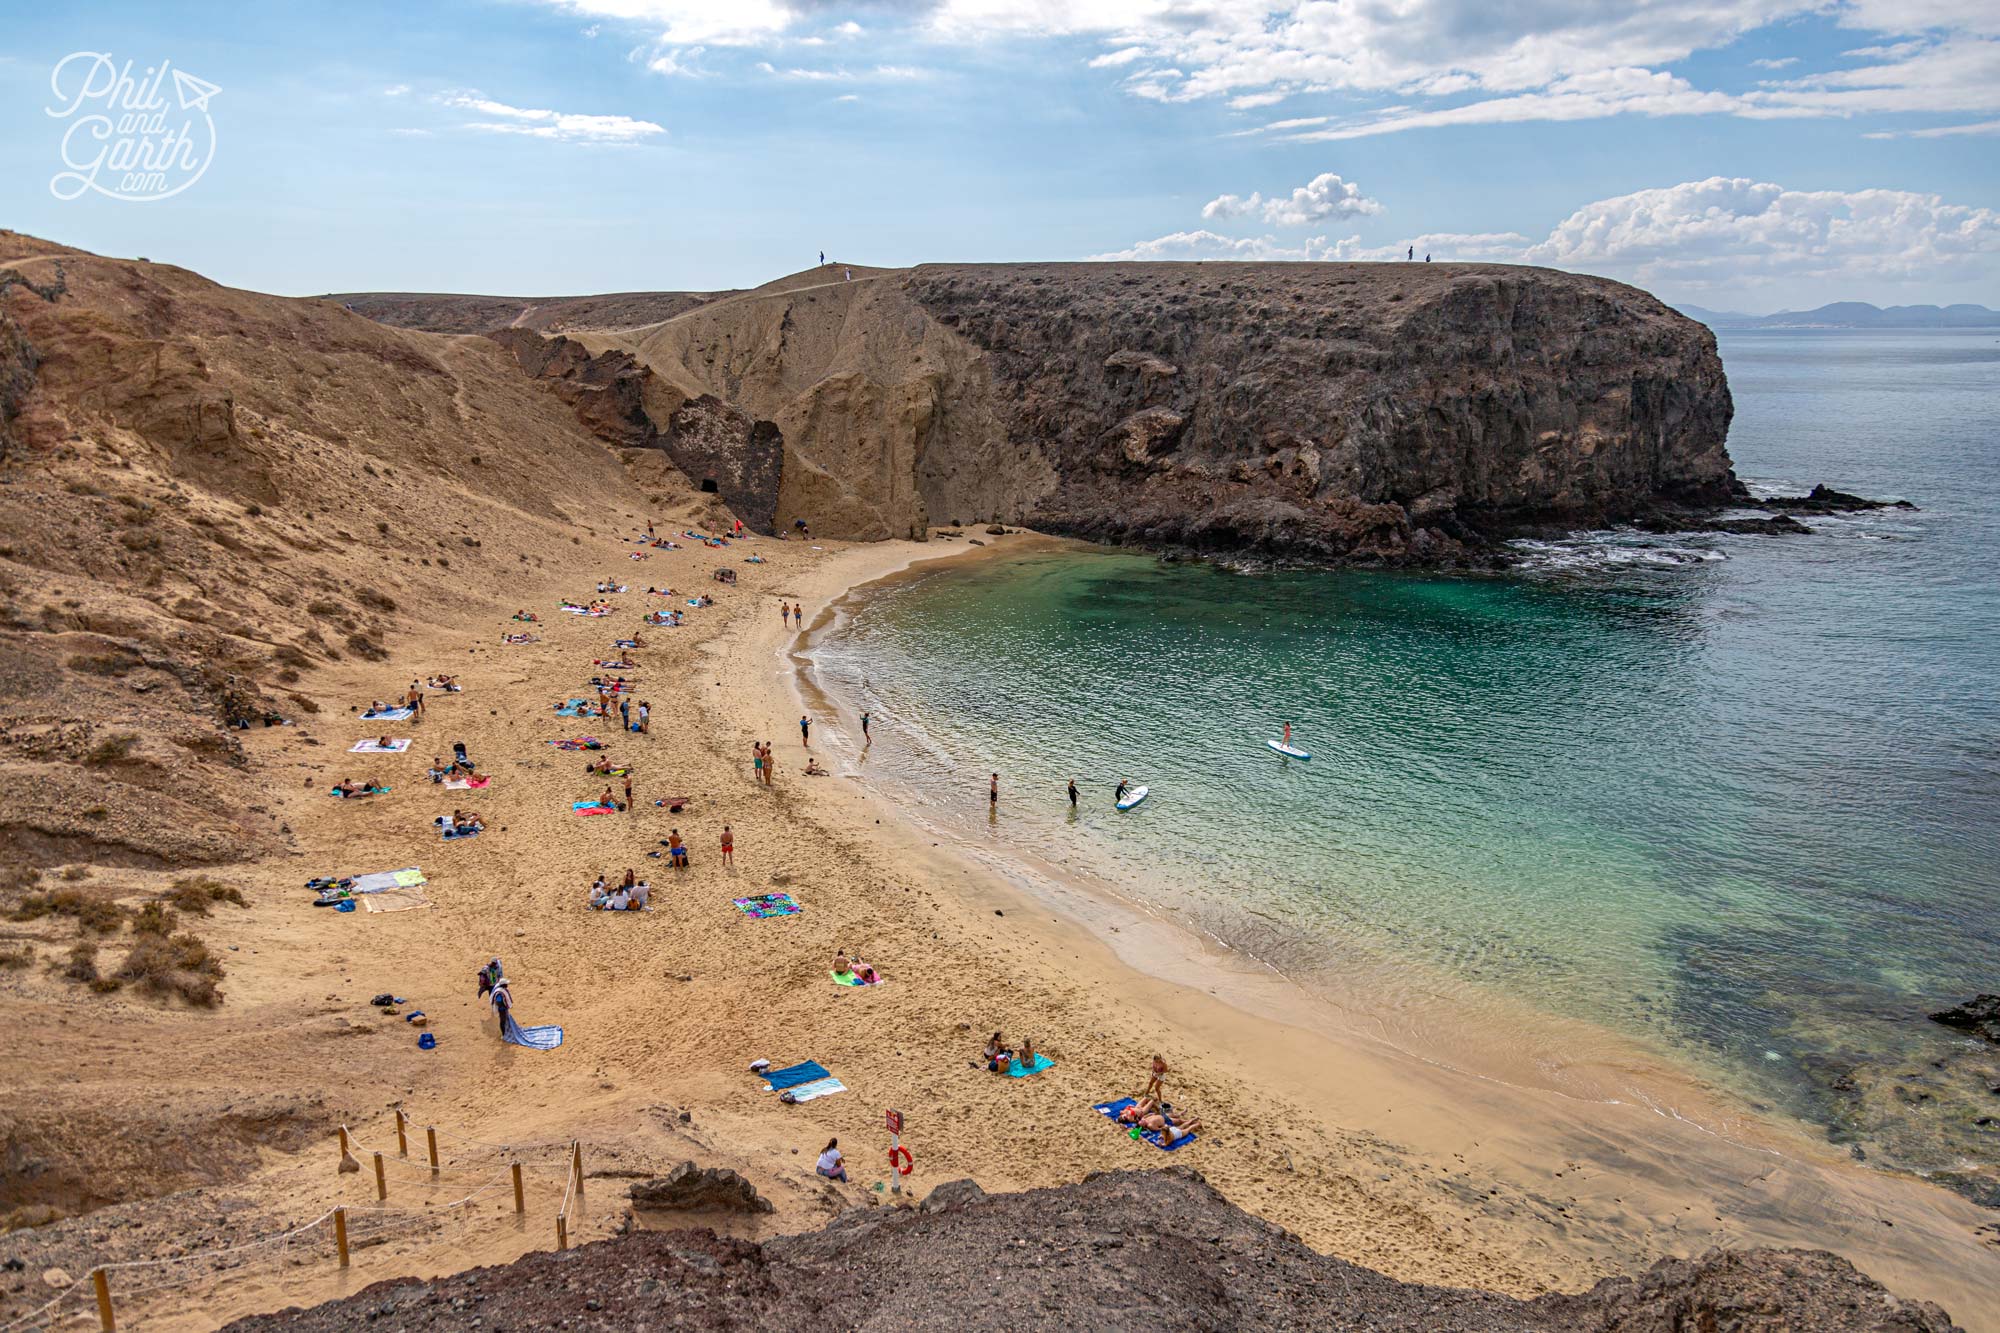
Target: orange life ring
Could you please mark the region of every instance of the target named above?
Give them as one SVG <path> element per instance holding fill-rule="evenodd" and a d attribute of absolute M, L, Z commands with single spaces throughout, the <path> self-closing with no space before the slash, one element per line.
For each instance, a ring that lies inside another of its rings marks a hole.
<path fill-rule="evenodd" d="M 890 1149 L 888 1155 L 891 1166 L 896 1169 L 899 1174 L 906 1176 L 910 1174 L 913 1168 L 913 1160 L 908 1149 L 898 1145 Z"/>

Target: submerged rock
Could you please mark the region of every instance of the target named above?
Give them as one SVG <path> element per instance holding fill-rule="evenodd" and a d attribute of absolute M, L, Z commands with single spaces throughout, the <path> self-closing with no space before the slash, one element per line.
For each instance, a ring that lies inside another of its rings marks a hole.
<path fill-rule="evenodd" d="M 2000 1044 L 2000 995 L 1982 994 L 1973 999 L 1947 1009 L 1929 1014 L 1931 1021 L 1953 1028 L 1972 1033 L 1991 1043 Z"/>

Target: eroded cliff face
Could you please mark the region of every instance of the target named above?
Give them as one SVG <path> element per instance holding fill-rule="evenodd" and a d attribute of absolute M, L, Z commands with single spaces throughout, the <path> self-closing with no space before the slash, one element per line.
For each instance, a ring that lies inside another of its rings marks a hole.
<path fill-rule="evenodd" d="M 627 427 L 672 449 L 672 413 L 703 397 L 741 426 L 710 428 L 700 466 L 714 472 L 740 453 L 756 475 L 777 458 L 774 502 L 759 482 L 754 520 L 804 518 L 825 535 L 864 539 L 921 535 L 930 524 L 999 519 L 1087 537 L 1221 552 L 1404 564 L 1446 564 L 1477 558 L 1493 539 L 1532 522 L 1594 524 L 1726 502 L 1733 479 L 1724 444 L 1733 408 L 1711 332 L 1639 290 L 1601 279 L 1513 266 L 1381 264 L 1053 264 L 926 266 L 827 283 L 823 269 L 708 302 L 650 328 L 549 340 L 522 329 L 503 334 L 523 365 L 576 401 L 578 385 L 597 375 L 607 396 L 578 409 L 608 438 Z"/>

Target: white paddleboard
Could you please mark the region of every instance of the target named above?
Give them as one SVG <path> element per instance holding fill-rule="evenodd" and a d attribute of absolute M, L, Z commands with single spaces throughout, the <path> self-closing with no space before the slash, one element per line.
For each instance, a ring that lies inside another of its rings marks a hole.
<path fill-rule="evenodd" d="M 1270 740 L 1266 743 L 1271 749 L 1286 756 L 1303 760 L 1310 760 L 1312 755 L 1308 752 L 1278 740 Z"/>
<path fill-rule="evenodd" d="M 1128 790 L 1124 798 L 1116 802 L 1117 809 L 1121 811 L 1128 811 L 1144 800 L 1149 793 L 1149 788 L 1145 786 L 1138 786 Z"/>

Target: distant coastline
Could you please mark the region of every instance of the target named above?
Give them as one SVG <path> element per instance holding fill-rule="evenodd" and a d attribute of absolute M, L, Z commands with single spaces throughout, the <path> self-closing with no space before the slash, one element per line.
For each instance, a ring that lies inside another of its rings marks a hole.
<path fill-rule="evenodd" d="M 1734 312 L 1716 311 L 1692 304 L 1676 304 L 1675 310 L 1714 329 L 1731 330 L 1764 329 L 1856 329 L 1895 330 L 2000 328 L 2000 312 L 1978 304 L 1892 306 L 1885 308 L 1862 302 L 1835 302 L 1807 311 L 1781 311 L 1763 316 Z"/>

